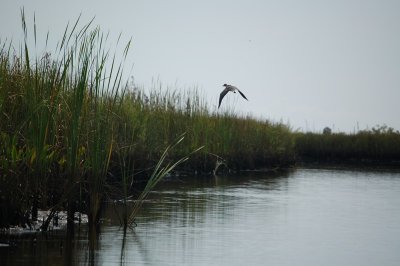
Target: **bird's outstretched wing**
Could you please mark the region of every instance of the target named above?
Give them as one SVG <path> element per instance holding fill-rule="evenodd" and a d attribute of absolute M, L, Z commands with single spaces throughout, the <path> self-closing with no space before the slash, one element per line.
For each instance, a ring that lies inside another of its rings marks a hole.
<path fill-rule="evenodd" d="M 226 94 L 230 91 L 228 87 L 226 88 L 220 93 L 219 104 L 218 108 L 220 107 L 222 100 Z"/>
<path fill-rule="evenodd" d="M 248 100 L 244 94 L 238 89 L 237 90 L 244 99 Z"/>

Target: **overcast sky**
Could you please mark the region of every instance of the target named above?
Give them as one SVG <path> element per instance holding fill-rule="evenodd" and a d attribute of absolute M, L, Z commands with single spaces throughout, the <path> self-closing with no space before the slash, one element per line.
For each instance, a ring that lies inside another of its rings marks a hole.
<path fill-rule="evenodd" d="M 117 36 L 122 33 L 122 43 L 132 38 L 133 42 L 125 69 L 132 70 L 131 74 L 138 85 L 149 87 L 153 79 L 158 80 L 166 87 L 181 89 L 199 88 L 206 95 L 212 109 L 217 107 L 219 94 L 224 83 L 236 85 L 249 98 L 248 102 L 242 99 L 239 94 L 228 94 L 222 105 L 230 104 L 238 114 L 251 114 L 258 118 L 289 123 L 293 129 L 320 131 L 327 125 L 335 131 L 351 131 L 384 124 L 400 130 L 400 0 L 296 0 L 224 1 L 212 0 L 192 1 L 186 0 L 132 1 L 36 0 L 0 0 L 0 37 L 2 41 L 12 39 L 14 44 L 19 43 L 22 38 L 19 8 L 24 7 L 28 21 L 33 22 L 34 12 L 40 37 L 50 31 L 50 50 L 61 37 L 68 22 L 73 23 L 81 13 L 81 22 L 87 22 L 95 16 L 94 24 L 99 25 L 104 32 L 110 32 L 110 43 L 117 43 Z"/>

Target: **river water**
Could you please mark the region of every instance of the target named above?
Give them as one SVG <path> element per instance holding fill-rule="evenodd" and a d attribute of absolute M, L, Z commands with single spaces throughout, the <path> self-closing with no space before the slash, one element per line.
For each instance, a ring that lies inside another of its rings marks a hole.
<path fill-rule="evenodd" d="M 76 232 L 73 239 L 66 239 L 63 231 L 52 232 L 45 234 L 31 234 L 15 237 L 16 248 L 0 248 L 1 265 L 20 265 L 26 263 L 33 265 L 219 265 L 364 265 L 400 265 L 400 173 L 384 171 L 299 169 L 281 173 L 249 173 L 237 176 L 221 177 L 182 177 L 166 180 L 153 192 L 137 220 L 137 227 L 125 233 L 119 225 L 113 206 L 107 209 L 100 234 L 89 239 L 84 227 Z"/>

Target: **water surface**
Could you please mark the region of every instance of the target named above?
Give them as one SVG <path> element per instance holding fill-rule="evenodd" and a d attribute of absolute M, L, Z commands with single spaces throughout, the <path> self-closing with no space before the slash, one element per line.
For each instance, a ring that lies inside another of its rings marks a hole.
<path fill-rule="evenodd" d="M 344 170 L 299 169 L 290 172 L 270 174 L 251 173 L 245 175 L 224 177 L 183 177 L 166 180 L 151 195 L 151 199 L 137 221 L 137 228 L 125 232 L 120 228 L 113 208 L 108 208 L 101 230 L 95 241 L 88 241 L 87 231 L 83 228 L 70 240 L 65 240 L 65 232 L 55 232 L 44 235 L 23 236 L 15 240 L 19 245 L 12 249 L 0 248 L 1 261 L 13 266 L 29 261 L 32 265 L 57 264 L 134 265 L 356 265 L 400 265 L 400 173 Z"/>

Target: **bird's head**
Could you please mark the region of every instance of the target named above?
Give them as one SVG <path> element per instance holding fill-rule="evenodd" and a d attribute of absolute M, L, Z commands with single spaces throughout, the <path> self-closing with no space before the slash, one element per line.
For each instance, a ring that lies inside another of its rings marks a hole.
<path fill-rule="evenodd" d="M 223 84 L 224 87 L 228 86 L 228 84 Z"/>

